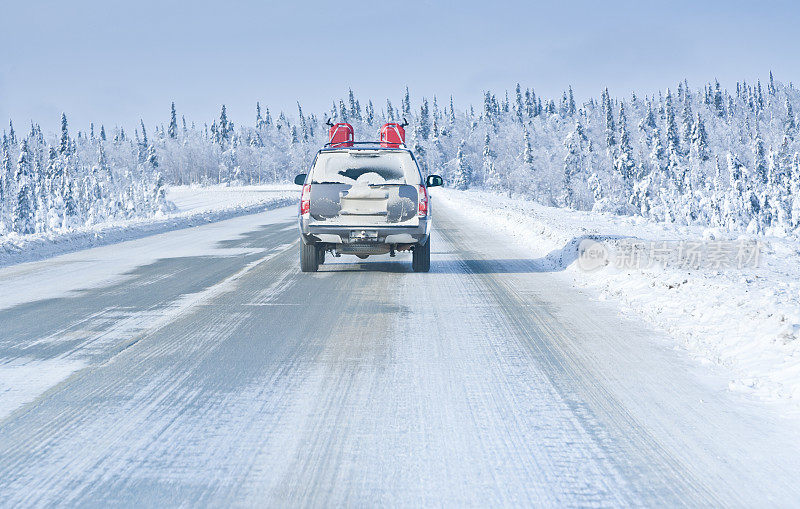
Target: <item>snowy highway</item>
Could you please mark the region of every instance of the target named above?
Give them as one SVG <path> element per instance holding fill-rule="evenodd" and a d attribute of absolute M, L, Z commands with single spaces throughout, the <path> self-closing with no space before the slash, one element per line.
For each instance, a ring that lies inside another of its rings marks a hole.
<path fill-rule="evenodd" d="M 693 361 L 661 332 L 621 317 L 615 307 L 573 287 L 564 273 L 552 272 L 510 240 L 467 217 L 457 206 L 436 202 L 430 273 L 411 273 L 410 257 L 328 258 L 318 273 L 301 274 L 294 206 L 0 269 L 0 505 L 262 505 L 469 505 L 622 506 L 633 505 L 796 506 L 800 501 L 800 433 L 796 422 L 778 416 L 767 404 L 727 390 L 728 379 L 722 370 Z"/>

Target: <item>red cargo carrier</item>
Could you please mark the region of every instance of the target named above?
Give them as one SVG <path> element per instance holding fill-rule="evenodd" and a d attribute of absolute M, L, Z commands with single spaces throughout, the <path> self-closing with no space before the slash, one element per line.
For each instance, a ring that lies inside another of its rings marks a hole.
<path fill-rule="evenodd" d="M 352 147 L 354 139 L 354 131 L 352 126 L 348 123 L 337 123 L 332 125 L 329 130 L 329 138 L 330 146 L 338 148 L 345 147 Z"/>
<path fill-rule="evenodd" d="M 381 147 L 392 148 L 399 148 L 400 146 L 405 144 L 405 131 L 403 125 L 396 123 L 385 123 L 380 130 L 380 137 Z"/>

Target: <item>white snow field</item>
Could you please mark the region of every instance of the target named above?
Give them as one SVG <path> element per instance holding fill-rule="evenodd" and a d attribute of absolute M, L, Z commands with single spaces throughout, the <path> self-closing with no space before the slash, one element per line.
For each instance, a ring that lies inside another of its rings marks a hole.
<path fill-rule="evenodd" d="M 254 186 L 176 186 L 168 188 L 166 196 L 176 207 L 171 212 L 158 214 L 154 217 L 109 221 L 89 226 L 74 228 L 70 231 L 54 231 L 35 234 L 21 235 L 12 232 L 0 236 L 0 267 L 23 262 L 41 259 L 86 248 L 110 244 L 171 230 L 189 227 L 286 205 L 295 200 L 298 191 L 291 186 L 274 184 Z"/>
<path fill-rule="evenodd" d="M 744 391 L 778 404 L 781 411 L 796 415 L 800 413 L 800 261 L 800 241 L 796 239 L 733 234 L 716 229 L 656 223 L 640 218 L 545 207 L 532 202 L 479 191 L 437 190 L 437 199 L 459 205 L 473 220 L 510 234 L 549 270 L 564 271 L 572 283 L 592 290 L 600 299 L 613 301 L 626 315 L 639 318 L 669 333 L 680 347 L 684 348 L 700 361 L 722 365 L 729 372 L 731 389 Z M 680 248 L 685 245 L 694 240 L 711 246 L 759 242 L 758 263 L 733 264 L 714 268 L 700 262 L 697 268 L 679 266 L 674 262 Z M 598 241 L 612 251 L 633 240 L 644 246 L 643 258 L 666 245 L 672 256 L 667 262 L 637 265 L 610 263 L 594 270 L 586 270 L 578 260 L 580 244 L 583 239 Z"/>
<path fill-rule="evenodd" d="M 800 501 L 800 431 L 797 420 L 778 406 L 729 388 L 733 366 L 696 363 L 666 332 L 627 310 L 609 274 L 572 272 L 569 244 L 555 235 L 576 216 L 489 195 L 445 191 L 433 193 L 434 219 L 431 273 L 411 273 L 410 257 L 328 258 L 317 274 L 299 273 L 299 247 L 294 206 L 0 268 L 0 506 L 36 505 L 241 506 L 399 505 L 498 506 L 796 506 Z M 186 199 L 199 209 L 216 200 L 216 190 L 203 197 L 188 189 Z M 658 235 L 662 226 L 630 223 L 627 233 Z M 598 229 L 625 227 L 624 220 L 590 216 Z M 645 275 L 625 276 L 638 295 Z M 597 299 L 597 287 L 607 280 L 609 300 Z M 538 217 L 551 229 L 528 229 Z"/>

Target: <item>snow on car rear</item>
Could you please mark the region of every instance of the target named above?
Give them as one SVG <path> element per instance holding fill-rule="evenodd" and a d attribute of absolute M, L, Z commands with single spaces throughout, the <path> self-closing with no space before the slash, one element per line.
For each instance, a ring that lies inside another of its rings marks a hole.
<path fill-rule="evenodd" d="M 422 179 L 410 152 L 399 150 L 338 150 L 320 152 L 310 174 L 310 225 L 323 224 L 362 226 L 391 224 L 395 225 L 418 226 L 418 194 Z"/>

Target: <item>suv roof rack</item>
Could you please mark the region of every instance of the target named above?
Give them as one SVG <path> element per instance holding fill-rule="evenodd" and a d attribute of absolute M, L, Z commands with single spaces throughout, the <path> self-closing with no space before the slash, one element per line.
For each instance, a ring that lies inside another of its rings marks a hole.
<path fill-rule="evenodd" d="M 376 141 L 350 141 L 346 142 L 336 142 L 324 144 L 323 149 L 407 149 L 407 145 L 400 143 L 391 143 Z"/>

